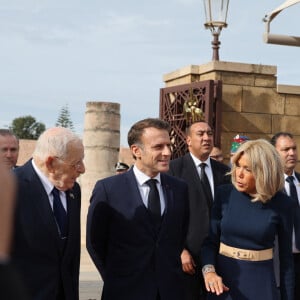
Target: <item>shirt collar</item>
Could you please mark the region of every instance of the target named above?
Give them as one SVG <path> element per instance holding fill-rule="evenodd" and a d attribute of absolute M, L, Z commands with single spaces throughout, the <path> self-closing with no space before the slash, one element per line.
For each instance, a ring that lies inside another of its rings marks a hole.
<path fill-rule="evenodd" d="M 137 181 L 140 186 L 142 185 L 151 178 L 147 175 L 141 171 L 136 167 L 136 165 L 133 166 L 133 171 L 137 180 Z M 154 177 L 152 179 L 155 179 L 160 183 L 161 183 L 161 180 L 160 173 L 159 173 Z"/>
<path fill-rule="evenodd" d="M 292 175 L 289 176 L 292 176 L 294 178 L 294 182 L 297 183 L 299 183 L 299 181 L 295 174 L 295 173 L 294 169 Z M 289 175 L 288 175 L 284 173 L 284 178 L 286 183 L 286 180 Z"/>
<path fill-rule="evenodd" d="M 194 155 L 190 152 L 190 154 L 197 168 L 201 163 L 207 163 L 205 164 L 209 167 L 207 168 L 211 168 L 211 162 L 209 156 L 207 160 L 203 161 L 200 160 Z"/>
<path fill-rule="evenodd" d="M 54 186 L 44 174 L 37 166 L 32 158 L 31 162 L 34 169 L 41 181 L 45 189 L 48 196 L 51 195 L 52 191 Z"/>

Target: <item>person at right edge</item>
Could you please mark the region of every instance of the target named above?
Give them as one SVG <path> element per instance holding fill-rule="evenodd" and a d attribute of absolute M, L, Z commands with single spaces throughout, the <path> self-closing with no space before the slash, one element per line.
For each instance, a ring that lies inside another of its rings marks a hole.
<path fill-rule="evenodd" d="M 293 200 L 282 191 L 284 186 L 283 167 L 280 157 L 274 147 L 267 140 L 259 139 L 243 143 L 238 149 L 232 161 L 232 185 L 224 185 L 217 189 L 212 211 L 209 236 L 204 241 L 201 252 L 203 265 L 202 270 L 208 295 L 206 299 L 239 300 L 245 299 L 252 300 L 293 300 L 294 281 L 292 249 L 292 243 L 293 211 L 295 206 Z M 276 284 L 273 263 L 273 250 L 276 236 L 278 237 L 280 268 L 280 280 L 281 284 L 279 293 Z"/>
<path fill-rule="evenodd" d="M 283 162 L 284 168 L 284 179 L 285 177 L 284 191 L 295 201 L 296 207 L 294 211 L 294 227 L 292 241 L 292 247 L 294 263 L 295 278 L 295 282 L 294 299 L 296 300 L 300 299 L 300 208 L 299 204 L 300 196 L 300 188 L 299 184 L 300 180 L 300 174 L 294 171 L 298 160 L 297 149 L 297 145 L 295 140 L 292 134 L 288 132 L 278 132 L 272 137 L 270 142 L 275 148 L 279 154 Z M 274 266 L 278 268 L 277 264 Z"/>

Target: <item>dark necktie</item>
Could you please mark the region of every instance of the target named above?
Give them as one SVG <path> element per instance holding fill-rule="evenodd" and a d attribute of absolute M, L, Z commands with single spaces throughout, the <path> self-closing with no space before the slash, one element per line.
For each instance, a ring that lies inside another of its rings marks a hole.
<path fill-rule="evenodd" d="M 290 192 L 290 197 L 294 199 L 295 202 L 297 203 L 294 214 L 294 222 L 295 240 L 296 246 L 299 251 L 300 249 L 300 209 L 299 204 L 297 190 L 294 181 L 294 177 L 292 176 L 288 176 L 286 179 L 286 180 L 289 184 Z"/>
<path fill-rule="evenodd" d="M 67 215 L 66 211 L 63 206 L 61 200 L 58 189 L 54 187 L 52 191 L 53 199 L 53 211 L 57 224 L 59 228 L 61 238 L 65 238 L 67 235 Z"/>
<path fill-rule="evenodd" d="M 149 194 L 148 197 L 148 208 L 151 213 L 153 217 L 156 222 L 159 222 L 161 218 L 161 210 L 159 193 L 156 184 L 157 180 L 155 179 L 151 179 L 146 182 L 146 183 L 150 188 Z"/>
<path fill-rule="evenodd" d="M 202 163 L 199 165 L 201 170 L 200 173 L 200 178 L 201 184 L 206 195 L 208 200 L 209 207 L 211 207 L 212 203 L 213 200 L 212 195 L 210 184 L 207 176 L 205 171 L 205 167 L 208 165 L 206 163 Z"/>

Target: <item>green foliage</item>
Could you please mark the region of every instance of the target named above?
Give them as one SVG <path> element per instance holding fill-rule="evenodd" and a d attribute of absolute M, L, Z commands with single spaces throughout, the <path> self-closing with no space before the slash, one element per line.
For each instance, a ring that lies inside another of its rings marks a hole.
<path fill-rule="evenodd" d="M 40 135 L 46 128 L 44 124 L 39 122 L 38 121 L 37 123 L 35 118 L 29 115 L 28 116 L 24 116 L 16 118 L 12 121 L 12 125 L 9 127 L 13 132 L 19 139 L 30 139 L 37 140 Z"/>
<path fill-rule="evenodd" d="M 73 123 L 71 119 L 69 110 L 68 105 L 65 105 L 61 110 L 59 116 L 55 125 L 58 126 L 68 128 L 74 131 L 74 128 Z"/>

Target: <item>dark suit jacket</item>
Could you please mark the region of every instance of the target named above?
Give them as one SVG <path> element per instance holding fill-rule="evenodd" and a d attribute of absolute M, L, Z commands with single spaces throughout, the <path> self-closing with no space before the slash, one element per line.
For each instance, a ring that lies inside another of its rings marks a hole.
<path fill-rule="evenodd" d="M 68 221 L 68 237 L 64 242 L 60 239 L 50 203 L 46 192 L 30 161 L 23 166 L 19 167 L 14 171 L 17 179 L 17 198 L 14 234 L 12 248 L 12 262 L 19 273 L 34 300 L 54 300 L 58 289 L 63 286 L 65 293 L 65 299 L 70 300 L 79 299 L 78 285 L 79 281 L 80 243 L 80 211 L 81 195 L 79 186 L 76 182 L 72 190 L 66 192 L 67 199 Z"/>
<path fill-rule="evenodd" d="M 161 174 L 161 181 L 166 202 L 166 206 L 160 230 L 156 230 L 148 211 L 143 203 L 133 170 L 132 169 L 125 173 L 101 180 L 96 183 L 92 196 L 87 221 L 87 248 L 104 281 L 102 300 L 155 300 L 158 292 L 161 300 L 183 300 L 183 278 L 181 267 L 180 255 L 183 249 L 187 229 L 188 217 L 187 186 L 184 182 L 166 174 Z"/>
<path fill-rule="evenodd" d="M 275 277 L 277 285 L 278 286 L 280 286 L 280 263 L 279 256 L 278 241 L 277 237 L 276 237 L 274 249 L 274 263 Z M 299 182 L 300 182 L 300 173 L 296 172 L 295 171 L 295 175 Z M 286 189 L 285 188 L 283 191 L 286 195 L 287 193 Z M 295 203 L 295 206 L 297 206 L 297 203 Z"/>
<path fill-rule="evenodd" d="M 0 299 L 14 300 L 16 299 L 29 300 L 26 290 L 22 281 L 15 270 L 14 269 L 11 264 L 2 264 L 1 262 L 0 267 Z"/>
<path fill-rule="evenodd" d="M 192 255 L 197 265 L 200 265 L 200 253 L 202 242 L 208 233 L 209 229 L 210 212 L 209 201 L 206 197 L 200 182 L 199 174 L 196 168 L 190 153 L 188 153 L 181 157 L 170 161 L 170 167 L 169 174 L 183 179 L 188 183 L 189 195 L 189 225 L 186 243 L 186 247 Z M 229 176 L 224 176 L 230 169 L 229 167 L 215 160 L 211 159 L 211 165 L 213 174 L 214 188 L 221 184 L 229 182 L 230 180 Z"/>

